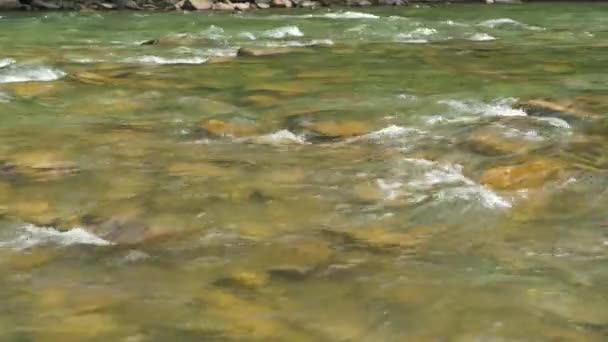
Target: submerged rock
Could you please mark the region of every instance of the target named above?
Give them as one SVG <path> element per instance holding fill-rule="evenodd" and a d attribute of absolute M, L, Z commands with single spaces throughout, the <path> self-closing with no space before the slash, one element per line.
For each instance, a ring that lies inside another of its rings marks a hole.
<path fill-rule="evenodd" d="M 464 145 L 470 150 L 476 153 L 487 156 L 492 156 L 514 154 L 523 152 L 528 149 L 528 145 L 520 138 L 510 138 L 501 133 L 501 129 L 497 128 L 482 128 L 471 133 L 464 142 Z"/>
<path fill-rule="evenodd" d="M 256 289 L 265 286 L 268 282 L 268 277 L 264 274 L 260 274 L 252 272 L 238 272 L 217 280 L 214 284 L 219 286 L 226 287 L 234 287 L 248 289 Z"/>
<path fill-rule="evenodd" d="M 258 134 L 258 128 L 251 123 L 244 120 L 236 120 L 232 122 L 228 122 L 220 120 L 215 119 L 211 119 L 201 124 L 201 128 L 202 128 L 209 132 L 211 135 L 220 137 L 224 136 L 241 137 L 252 136 Z"/>
<path fill-rule="evenodd" d="M 366 122 L 353 120 L 336 121 L 332 120 L 315 120 L 306 116 L 295 115 L 287 118 L 286 123 L 287 129 L 297 134 L 304 135 L 309 140 L 313 142 L 319 142 L 335 140 L 364 135 L 368 133 L 372 130 Z"/>
<path fill-rule="evenodd" d="M 560 161 L 552 159 L 538 159 L 514 165 L 502 166 L 495 167 L 487 170 L 482 174 L 480 181 L 483 184 L 499 190 L 514 190 L 526 188 L 537 188 L 542 187 L 545 183 L 553 178 L 566 168 Z"/>
<path fill-rule="evenodd" d="M 585 109 L 577 99 L 563 99 L 555 100 L 543 98 L 537 98 L 535 99 L 531 99 L 521 103 L 518 105 L 529 115 L 543 117 L 556 117 L 570 122 L 578 120 L 589 119 L 598 117 L 598 115 Z"/>
<path fill-rule="evenodd" d="M 253 48 L 241 47 L 237 52 L 237 57 L 256 57 L 271 56 L 289 53 L 293 52 L 295 50 L 292 48 L 281 47 L 269 48 Z"/>
<path fill-rule="evenodd" d="M 323 234 L 336 244 L 343 247 L 367 250 L 373 252 L 384 252 L 397 251 L 412 248 L 418 246 L 431 237 L 431 229 L 424 227 L 418 227 L 409 229 L 405 231 L 393 231 L 380 227 L 362 227 L 349 230 L 323 229 Z"/>
<path fill-rule="evenodd" d="M 15 154 L 11 156 L 10 163 L 13 167 L 13 172 L 39 180 L 46 180 L 55 179 L 78 171 L 77 165 L 73 162 L 66 160 L 62 155 L 52 151 L 29 151 Z"/>

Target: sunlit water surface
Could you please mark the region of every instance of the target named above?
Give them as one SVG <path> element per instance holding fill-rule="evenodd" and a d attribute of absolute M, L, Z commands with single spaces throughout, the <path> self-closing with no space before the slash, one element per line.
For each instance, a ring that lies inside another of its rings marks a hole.
<path fill-rule="evenodd" d="M 608 21 L 606 5 L 551 4 L 516 6 L 465 6 L 317 11 L 264 11 L 239 14 L 160 13 L 4 14 L 0 21 L 0 341 L 605 341 L 608 337 L 608 219 L 608 125 Z M 539 97 L 570 109 L 534 115 L 520 104 Z M 235 57 L 240 46 L 277 54 L 267 56 Z M 159 44 L 139 45 L 154 38 Z"/>

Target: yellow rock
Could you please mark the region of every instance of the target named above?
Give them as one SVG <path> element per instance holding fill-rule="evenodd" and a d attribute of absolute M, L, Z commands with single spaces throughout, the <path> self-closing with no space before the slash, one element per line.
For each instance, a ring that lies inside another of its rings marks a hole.
<path fill-rule="evenodd" d="M 218 324 L 224 334 L 233 338 L 242 338 L 248 340 L 276 340 L 278 337 L 282 339 L 290 335 L 291 328 L 280 320 L 280 316 L 276 314 L 274 309 L 256 302 L 243 299 L 225 291 L 215 290 L 208 290 L 198 297 L 204 303 L 207 308 L 206 314 L 219 320 Z"/>
<path fill-rule="evenodd" d="M 322 121 L 318 122 L 313 122 L 304 124 L 303 127 L 310 129 L 319 133 L 323 135 L 335 137 L 349 137 L 362 135 L 368 133 L 370 129 L 367 123 L 360 121 Z"/>
<path fill-rule="evenodd" d="M 10 215 L 26 222 L 41 225 L 51 225 L 59 218 L 53 211 L 48 201 L 24 198 L 25 199 L 18 199 L 9 205 L 8 210 Z"/>
<path fill-rule="evenodd" d="M 474 152 L 489 156 L 496 155 L 512 154 L 522 152 L 526 150 L 528 146 L 523 143 L 521 139 L 516 140 L 514 139 L 510 139 L 501 134 L 499 130 L 495 129 L 482 129 L 474 132 L 467 138 L 466 145 Z"/>
<path fill-rule="evenodd" d="M 217 284 L 221 285 L 234 286 L 251 289 L 256 289 L 265 286 L 268 282 L 268 276 L 264 274 L 257 273 L 244 271 L 245 272 L 238 272 L 233 274 L 228 277 L 218 280 Z"/>
<path fill-rule="evenodd" d="M 34 96 L 38 96 L 47 95 L 61 89 L 66 85 L 62 82 L 20 82 L 11 84 L 10 87 L 17 96 L 27 97 Z"/>
<path fill-rule="evenodd" d="M 95 85 L 107 84 L 115 81 L 113 78 L 99 74 L 85 71 L 80 71 L 82 72 L 77 72 L 72 75 L 75 79 L 83 83 Z"/>
<path fill-rule="evenodd" d="M 496 167 L 485 171 L 481 177 L 481 183 L 489 186 L 495 189 L 504 190 L 512 190 L 526 188 L 536 188 L 541 187 L 549 180 L 565 168 L 562 163 L 556 160 L 548 159 L 539 159 L 515 165 Z"/>
<path fill-rule="evenodd" d="M 256 135 L 258 132 L 255 126 L 244 123 L 232 123 L 219 120 L 212 119 L 200 125 L 211 133 L 218 136 L 229 136 L 240 137 Z"/>
<path fill-rule="evenodd" d="M 575 99 L 565 99 L 553 100 L 538 98 L 540 99 L 531 99 L 522 103 L 521 106 L 525 108 L 529 108 L 532 109 L 536 108 L 544 110 L 573 115 L 582 118 L 597 117 L 598 115 L 587 110 L 583 108 L 583 104 Z"/>

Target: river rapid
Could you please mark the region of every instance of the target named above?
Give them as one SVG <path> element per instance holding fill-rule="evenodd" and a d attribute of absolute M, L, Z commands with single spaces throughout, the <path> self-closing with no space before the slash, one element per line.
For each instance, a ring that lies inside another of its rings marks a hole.
<path fill-rule="evenodd" d="M 1 14 L 0 23 L 0 341 L 605 341 L 608 337 L 608 192 L 608 5 L 559 3 L 504 6 L 466 5 L 441 7 L 298 10 L 237 13 L 146 13 L 142 12 Z"/>

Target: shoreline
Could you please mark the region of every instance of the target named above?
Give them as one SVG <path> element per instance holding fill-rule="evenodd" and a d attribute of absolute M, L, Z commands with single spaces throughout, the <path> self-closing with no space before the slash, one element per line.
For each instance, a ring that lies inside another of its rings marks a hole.
<path fill-rule="evenodd" d="M 109 12 L 114 11 L 145 11 L 158 12 L 181 11 L 219 11 L 232 12 L 267 9 L 312 9 L 338 7 L 360 8 L 377 7 L 401 7 L 440 6 L 464 4 L 525 4 L 523 0 L 405 0 L 231 0 L 104 0 L 84 0 L 0 0 L 0 13 L 13 12 L 48 11 L 84 12 L 95 11 Z"/>

